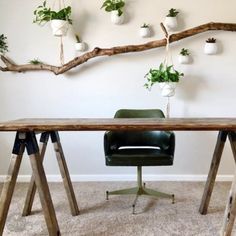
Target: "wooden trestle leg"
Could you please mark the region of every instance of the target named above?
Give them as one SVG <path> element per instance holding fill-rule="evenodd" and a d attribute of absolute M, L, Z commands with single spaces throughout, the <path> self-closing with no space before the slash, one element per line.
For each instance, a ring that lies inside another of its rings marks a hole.
<path fill-rule="evenodd" d="M 32 207 L 36 191 L 36 186 L 33 174 L 31 177 L 31 178 L 27 193 L 27 195 L 25 201 L 24 207 L 23 209 L 22 216 L 27 216 L 31 214 Z M 49 133 L 47 132 L 45 132 L 41 134 L 39 148 L 40 158 L 41 162 L 43 162 L 49 137 Z"/>
<path fill-rule="evenodd" d="M 79 214 L 79 210 L 74 192 L 69 173 L 63 151 L 58 132 L 54 131 L 50 131 L 52 132 L 45 132 L 41 134 L 40 143 L 40 159 L 42 163 L 43 161 L 48 141 L 49 135 L 51 136 L 52 143 L 53 143 L 60 171 L 63 181 L 70 207 L 71 213 L 74 217 L 75 216 Z M 34 177 L 32 176 L 28 190 L 22 215 L 26 216 L 30 215 L 31 212 L 34 199 L 36 190 L 36 186 L 35 184 Z"/>
<path fill-rule="evenodd" d="M 5 225 L 8 212 L 12 198 L 17 178 L 25 147 L 24 143 L 21 142 L 18 136 L 20 134 L 16 134 L 15 142 L 14 143 L 12 155 L 10 165 L 8 171 L 7 177 L 4 183 L 0 199 L 0 235 L 2 235 L 4 230 Z"/>
<path fill-rule="evenodd" d="M 204 215 L 208 213 L 207 212 L 210 200 L 214 185 L 217 173 L 221 158 L 225 143 L 228 133 L 227 131 L 219 131 L 219 132 L 212 160 L 210 168 L 208 175 L 207 181 L 205 185 L 204 192 L 202 197 L 201 204 L 199 210 L 200 213 Z"/>
<path fill-rule="evenodd" d="M 232 183 L 228 199 L 227 205 L 225 211 L 224 217 L 222 230 L 220 235 L 223 236 L 230 236 L 232 232 L 233 227 L 236 215 L 236 172 L 235 170 L 234 179 Z M 231 146 L 232 151 L 234 156 L 235 161 L 236 159 L 236 133 L 234 132 L 230 132 L 229 135 L 228 135 Z"/>
<path fill-rule="evenodd" d="M 60 171 L 63 181 L 67 196 L 69 203 L 72 216 L 75 216 L 79 214 L 79 210 L 74 192 L 68 169 L 64 155 L 58 132 L 51 132 L 51 139 L 53 144 L 57 159 Z"/>
<path fill-rule="evenodd" d="M 27 135 L 26 139 L 26 147 L 29 157 L 30 155 L 30 160 L 32 168 L 32 171 L 36 185 L 39 195 L 44 215 L 48 230 L 50 236 L 56 236 L 60 235 L 60 232 L 56 217 L 56 216 L 49 189 L 46 177 L 42 163 L 36 138 L 35 134 L 33 132 L 29 132 L 25 134 Z"/>

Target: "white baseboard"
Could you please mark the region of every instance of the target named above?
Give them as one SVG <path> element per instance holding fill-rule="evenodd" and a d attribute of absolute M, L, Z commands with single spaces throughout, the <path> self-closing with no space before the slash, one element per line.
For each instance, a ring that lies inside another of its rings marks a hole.
<path fill-rule="evenodd" d="M 72 182 L 77 182 L 98 181 L 136 181 L 136 175 L 71 175 L 71 178 Z M 143 179 L 146 181 L 195 181 L 193 182 L 200 181 L 206 181 L 207 177 L 207 175 L 143 175 Z M 232 181 L 233 179 L 233 175 L 218 175 L 216 179 L 216 181 L 224 182 L 227 181 Z M 47 178 L 49 182 L 61 182 L 62 180 L 61 176 L 59 175 L 47 175 Z M 30 180 L 30 175 L 19 175 L 17 181 L 20 182 L 29 182 Z M 6 178 L 6 176 L 2 175 L 0 175 L 0 182 L 4 182 Z"/>

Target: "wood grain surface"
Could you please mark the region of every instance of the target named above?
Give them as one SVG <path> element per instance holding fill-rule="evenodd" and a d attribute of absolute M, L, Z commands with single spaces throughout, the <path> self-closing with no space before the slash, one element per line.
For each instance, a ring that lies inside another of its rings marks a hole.
<path fill-rule="evenodd" d="M 22 119 L 4 122 L 0 122 L 0 131 L 19 131 L 23 132 L 32 131 L 92 131 L 115 130 L 159 130 L 203 130 L 215 130 L 236 131 L 236 118 L 168 118 L 170 119 L 162 118 L 147 118 L 143 119 L 137 118 L 128 118 L 130 119 L 122 118 L 113 118 L 109 119 L 105 118 L 82 118 L 74 119 L 76 118 L 60 119 L 47 119 L 42 118 L 38 119 Z"/>

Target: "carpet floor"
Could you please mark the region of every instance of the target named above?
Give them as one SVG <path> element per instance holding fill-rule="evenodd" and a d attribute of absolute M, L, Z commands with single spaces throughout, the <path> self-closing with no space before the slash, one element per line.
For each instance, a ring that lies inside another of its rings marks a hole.
<path fill-rule="evenodd" d="M 62 183 L 54 183 L 50 184 L 50 188 L 60 229 L 62 235 L 71 236 L 100 236 L 158 236 L 214 236 L 219 235 L 223 220 L 224 211 L 230 186 L 230 183 L 216 183 L 207 215 L 199 215 L 198 210 L 204 187 L 204 183 L 200 182 L 148 182 L 147 187 L 154 188 L 164 192 L 174 193 L 176 197 L 176 203 L 171 205 L 171 200 L 167 199 L 156 199 L 149 197 L 141 196 L 138 200 L 135 216 L 132 213 L 132 204 L 135 196 L 110 196 L 109 201 L 105 201 L 105 191 L 129 187 L 133 187 L 136 183 L 128 182 L 83 182 L 73 184 L 81 214 L 75 217 L 71 216 L 65 192 Z M 38 196 L 36 194 L 32 215 L 25 217 L 20 216 L 22 211 L 27 188 L 27 184 L 17 184 L 13 199 L 10 208 L 5 229 L 3 235 L 14 236 L 48 235 Z M 3 185 L 0 184 L 0 191 Z"/>

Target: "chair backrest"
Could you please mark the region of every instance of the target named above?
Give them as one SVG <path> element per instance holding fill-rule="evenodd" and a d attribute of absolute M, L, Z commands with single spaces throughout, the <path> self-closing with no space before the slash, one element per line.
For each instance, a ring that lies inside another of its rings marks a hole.
<path fill-rule="evenodd" d="M 169 146 L 169 140 L 165 140 L 167 136 L 163 134 L 165 133 L 161 131 L 115 131 L 113 133 L 118 139 L 118 143 L 117 143 L 119 147 L 124 146 L 151 146 L 163 148 L 165 145 Z M 162 111 L 158 109 L 144 109 L 140 110 L 128 109 L 122 109 L 117 111 L 114 117 L 115 118 L 163 118 L 165 117 Z"/>

